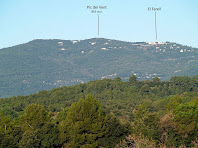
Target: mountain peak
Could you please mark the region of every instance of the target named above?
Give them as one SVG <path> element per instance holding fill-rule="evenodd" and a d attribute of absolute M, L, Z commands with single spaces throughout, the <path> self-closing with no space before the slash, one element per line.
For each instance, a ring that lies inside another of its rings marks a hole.
<path fill-rule="evenodd" d="M 54 88 L 62 86 L 82 83 L 97 79 L 121 77 L 123 80 L 127 80 L 132 75 L 136 75 L 139 80 L 149 80 L 159 76 L 161 80 L 166 80 L 175 75 L 186 75 L 193 76 L 198 73 L 198 68 L 194 65 L 198 65 L 198 49 L 170 42 L 160 43 L 152 42 L 128 42 L 102 38 L 90 38 L 92 39 L 80 40 L 43 39 L 37 39 L 27 43 L 0 50 L 0 79 L 1 85 L 0 92 L 3 97 L 28 94 L 37 92 L 44 89 L 48 90 Z"/>

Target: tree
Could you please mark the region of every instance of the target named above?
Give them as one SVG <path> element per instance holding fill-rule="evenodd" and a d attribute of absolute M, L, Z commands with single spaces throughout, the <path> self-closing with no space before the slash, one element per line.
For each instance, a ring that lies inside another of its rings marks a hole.
<path fill-rule="evenodd" d="M 177 76 L 175 76 L 171 78 L 170 81 L 170 88 L 173 93 L 180 94 L 184 92 L 187 92 L 192 91 L 195 85 L 190 77 L 186 76 L 181 77 Z"/>
<path fill-rule="evenodd" d="M 153 78 L 153 81 L 154 85 L 158 85 L 160 83 L 160 79 L 158 77 L 154 77 L 156 78 Z"/>
<path fill-rule="evenodd" d="M 180 147 L 181 145 L 185 145 L 184 139 L 182 139 L 182 136 L 175 130 L 177 126 L 175 122 L 175 118 L 174 120 L 175 114 L 174 115 L 172 111 L 171 111 L 169 112 L 162 117 L 161 117 L 159 122 L 158 122 L 160 129 L 161 136 L 160 139 L 161 144 L 166 146 L 169 147 L 175 146 L 176 147 Z"/>
<path fill-rule="evenodd" d="M 174 110 L 175 116 L 176 126 L 177 124 L 176 128 L 177 132 L 184 138 L 187 138 L 190 134 L 191 141 L 195 140 L 195 139 L 198 135 L 198 106 L 196 104 L 190 103 L 185 103 L 187 104 L 182 104 L 178 105 L 176 109 Z"/>
<path fill-rule="evenodd" d="M 100 146 L 101 145 L 107 147 L 115 147 L 116 144 L 119 143 L 120 140 L 124 138 L 125 135 L 127 135 L 128 131 L 129 130 L 127 126 L 130 126 L 126 124 L 128 123 L 123 124 L 119 124 L 121 123 L 114 117 L 109 115 L 108 118 L 106 125 L 108 129 L 108 131 L 103 138 L 100 138 L 98 142 Z"/>
<path fill-rule="evenodd" d="M 137 110 L 133 112 L 133 114 L 135 118 L 134 123 L 132 129 L 133 132 L 137 135 L 139 135 L 141 133 L 149 138 L 153 138 L 155 140 L 159 142 L 159 128 L 158 124 L 159 120 L 159 115 L 157 113 L 153 113 L 149 112 L 149 104 L 145 104 L 147 103 L 145 102 L 139 105 L 138 104 Z"/>
<path fill-rule="evenodd" d="M 171 98 L 170 102 L 166 105 L 166 109 L 169 111 L 173 110 L 174 109 L 180 104 L 182 103 L 181 97 L 177 96 L 176 96 L 172 98 Z"/>
<path fill-rule="evenodd" d="M 25 130 L 28 129 L 36 129 L 41 128 L 48 120 L 49 122 L 49 117 L 47 112 L 46 111 L 43 106 L 35 104 L 31 104 L 25 109 L 25 113 L 24 115 L 20 117 L 21 123 L 21 125 L 22 123 L 24 128 L 25 126 Z"/>
<path fill-rule="evenodd" d="M 78 147 L 89 147 L 108 146 L 112 146 L 114 142 L 109 142 L 109 139 L 114 139 L 120 138 L 123 134 L 124 129 L 121 126 L 118 121 L 115 121 L 115 119 L 111 118 L 107 115 L 105 113 L 101 104 L 95 99 L 90 95 L 88 95 L 84 99 L 80 99 L 77 103 L 73 103 L 69 109 L 66 118 L 63 122 L 60 123 L 60 133 L 61 143 L 64 143 L 64 146 L 73 148 Z M 114 128 L 114 132 L 113 130 L 112 128 Z M 116 136 L 113 138 L 111 137 Z"/>
<path fill-rule="evenodd" d="M 12 124 L 10 118 L 9 118 L 5 116 L 0 113 L 0 133 L 3 133 L 4 134 L 12 132 L 12 127 L 11 126 Z"/>
<path fill-rule="evenodd" d="M 140 89 L 140 93 L 143 95 L 148 95 L 151 90 L 149 86 L 146 84 L 144 84 Z"/>
<path fill-rule="evenodd" d="M 54 124 L 50 122 L 47 122 L 38 132 L 38 138 L 40 142 L 40 147 L 50 148 L 53 147 L 57 147 L 59 144 L 59 137 L 60 133 L 57 126 Z"/>
<path fill-rule="evenodd" d="M 65 109 L 59 112 L 55 120 L 56 120 L 57 123 L 59 123 L 64 120 L 65 120 L 69 109 L 69 107 L 66 107 Z"/>
<path fill-rule="evenodd" d="M 113 80 L 116 81 L 121 82 L 122 81 L 120 77 L 117 77 Z"/>
<path fill-rule="evenodd" d="M 19 143 L 19 147 L 23 148 L 24 147 L 51 147 L 58 146 L 59 144 L 59 131 L 57 127 L 52 123 L 47 112 L 46 111 L 43 106 L 35 104 L 31 104 L 26 108 L 25 113 L 25 114 L 20 117 L 20 120 L 22 129 L 24 132 L 21 139 Z"/>
<path fill-rule="evenodd" d="M 146 115 L 144 114 L 148 114 L 149 110 L 148 107 L 148 103 L 147 105 L 145 102 L 137 106 L 137 110 L 133 113 L 133 116 L 137 119 L 142 118 Z"/>
<path fill-rule="evenodd" d="M 137 77 L 134 75 L 132 75 L 129 79 L 129 84 L 132 85 L 136 85 L 138 81 L 137 82 Z"/>
<path fill-rule="evenodd" d="M 18 138 L 17 134 L 16 136 L 12 136 L 14 135 L 13 124 L 9 117 L 2 115 L 0 112 L 0 147 L 17 147 L 16 144 L 17 144 L 16 139 Z"/>
<path fill-rule="evenodd" d="M 68 147 L 74 147 L 87 146 L 96 147 L 98 144 L 98 139 L 102 137 L 106 134 L 107 130 L 107 128 L 105 124 L 107 120 L 107 118 L 100 103 L 95 99 L 91 96 L 89 95 L 85 97 L 85 100 L 81 99 L 76 103 L 73 103 L 69 109 L 67 115 L 66 119 L 61 125 L 60 129 L 61 133 L 60 138 L 61 138 L 61 142 L 67 142 Z"/>
<path fill-rule="evenodd" d="M 37 135 L 38 131 L 39 130 L 28 130 L 24 132 L 22 136 L 22 138 L 19 143 L 19 148 L 27 148 L 27 147 L 29 148 L 40 147 L 40 140 L 39 140 Z"/>
<path fill-rule="evenodd" d="M 0 112 L 1 114 L 6 116 L 10 118 L 18 117 L 17 116 L 17 114 L 12 110 L 8 108 L 4 108 L 0 110 Z"/>

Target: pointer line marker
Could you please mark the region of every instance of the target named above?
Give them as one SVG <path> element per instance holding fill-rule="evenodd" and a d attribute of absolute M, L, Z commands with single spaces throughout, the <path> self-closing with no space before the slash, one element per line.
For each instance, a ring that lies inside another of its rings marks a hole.
<path fill-rule="evenodd" d="M 99 14 L 98 17 L 98 39 L 99 37 L 99 30 L 100 32 L 99 28 L 100 30 L 99 25 Z"/>
<path fill-rule="evenodd" d="M 155 11 L 155 27 L 156 39 L 156 43 L 157 41 L 157 16 Z"/>

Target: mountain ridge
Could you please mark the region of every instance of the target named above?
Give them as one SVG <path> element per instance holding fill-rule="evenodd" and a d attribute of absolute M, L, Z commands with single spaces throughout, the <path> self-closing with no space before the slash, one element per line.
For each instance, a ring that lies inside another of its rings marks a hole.
<path fill-rule="evenodd" d="M 184 75 L 193 76 L 198 73 L 198 68 L 195 67 L 198 62 L 198 49 L 172 42 L 159 43 L 153 42 L 129 42 L 100 38 L 90 38 L 92 39 L 78 40 L 66 40 L 52 39 L 48 40 L 42 39 L 38 39 L 22 44 L 6 48 L 0 49 L 0 93 L 0 97 L 4 97 L 16 95 L 26 95 L 31 93 L 35 93 L 41 90 L 47 90 L 58 87 L 72 85 L 87 82 L 91 80 L 120 77 L 124 80 L 126 80 L 132 75 L 136 75 L 139 80 L 149 80 L 155 77 L 160 77 L 161 80 L 166 80 L 175 75 L 181 76 Z"/>
<path fill-rule="evenodd" d="M 4 47 L 0 48 L 0 50 L 14 47 L 22 45 L 29 43 L 35 42 L 38 41 L 55 41 L 53 40 L 62 41 L 71 41 L 69 42 L 75 41 L 79 41 L 94 40 L 102 40 L 100 39 L 107 40 L 116 41 L 128 43 L 140 43 L 138 44 L 143 43 L 155 43 L 159 41 L 154 42 L 138 41 L 133 41 L 135 42 L 129 41 L 120 40 L 116 39 L 102 38 L 93 37 L 95 38 L 81 39 L 77 40 L 73 40 L 57 39 L 34 39 L 27 42 L 21 43 L 17 45 L 13 45 L 8 47 Z M 198 48 L 198 47 L 194 47 L 182 44 L 175 42 L 166 41 L 164 42 L 158 42 L 161 43 L 168 43 L 177 44 L 183 46 L 187 46 L 192 48 L 196 48 L 194 49 Z"/>

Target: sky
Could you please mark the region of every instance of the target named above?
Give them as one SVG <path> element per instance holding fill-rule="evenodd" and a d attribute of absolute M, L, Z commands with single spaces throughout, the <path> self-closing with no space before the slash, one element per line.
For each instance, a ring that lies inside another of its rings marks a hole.
<path fill-rule="evenodd" d="M 157 17 L 157 24 L 158 42 L 164 42 L 169 41 L 198 48 L 198 0 L 0 0 L 0 49 L 28 42 L 35 39 L 52 39 L 75 40 L 80 40 L 98 37 L 98 14 L 100 18 L 100 38 L 104 38 L 135 42 L 155 42 L 155 11 L 148 11 L 148 7 L 161 8 L 161 11 L 156 11 Z M 87 6 L 104 6 L 108 7 L 99 14 L 91 13 L 91 9 L 87 9 Z"/>

